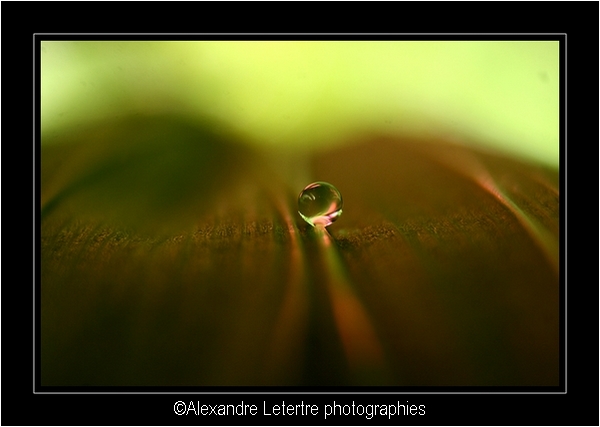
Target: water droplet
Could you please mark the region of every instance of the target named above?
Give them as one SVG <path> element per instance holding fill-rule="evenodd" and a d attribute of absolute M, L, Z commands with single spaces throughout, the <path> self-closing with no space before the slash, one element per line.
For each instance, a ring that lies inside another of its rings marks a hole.
<path fill-rule="evenodd" d="M 298 211 L 302 218 L 313 227 L 319 225 L 326 227 L 332 224 L 342 213 L 342 209 L 343 203 L 341 193 L 332 185 L 326 182 L 316 182 L 305 187 L 298 197 Z"/>

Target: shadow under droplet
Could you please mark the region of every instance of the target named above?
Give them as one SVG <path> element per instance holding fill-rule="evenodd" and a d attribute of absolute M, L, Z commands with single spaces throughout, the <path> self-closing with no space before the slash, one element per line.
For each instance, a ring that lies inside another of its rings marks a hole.
<path fill-rule="evenodd" d="M 330 305 L 331 317 L 334 324 L 335 332 L 343 353 L 344 365 L 348 372 L 343 375 L 348 385 L 389 385 L 392 380 L 388 369 L 386 365 L 384 352 L 374 327 L 368 314 L 360 299 L 354 290 L 339 254 L 337 245 L 325 227 L 317 226 L 306 233 L 305 238 L 310 241 L 309 248 L 316 252 L 318 256 L 313 258 L 313 268 L 318 263 L 321 270 L 319 275 L 323 280 L 317 284 L 324 284 L 325 290 Z"/>

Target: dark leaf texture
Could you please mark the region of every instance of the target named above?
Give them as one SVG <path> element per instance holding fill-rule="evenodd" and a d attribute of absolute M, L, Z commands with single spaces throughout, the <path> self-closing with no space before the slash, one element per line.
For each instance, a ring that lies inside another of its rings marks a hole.
<path fill-rule="evenodd" d="M 137 117 L 53 137 L 41 148 L 41 382 L 43 386 L 361 386 L 550 386 L 559 384 L 559 187 L 557 171 L 447 142 L 366 136 L 334 149 L 310 153 L 270 152 L 267 156 L 218 127 L 173 117 Z M 324 232 L 310 228 L 297 213 L 297 193 L 313 180 L 333 183 L 345 198 L 342 217 Z"/>

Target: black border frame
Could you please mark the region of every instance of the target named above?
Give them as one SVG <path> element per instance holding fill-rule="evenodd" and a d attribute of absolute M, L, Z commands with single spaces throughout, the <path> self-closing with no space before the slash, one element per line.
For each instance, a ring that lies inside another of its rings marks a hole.
<path fill-rule="evenodd" d="M 597 413 L 592 414 L 587 402 L 598 402 L 598 385 L 594 369 L 586 372 L 585 377 L 593 379 L 591 384 L 578 373 L 576 368 L 581 362 L 582 349 L 590 350 L 590 346 L 583 344 L 578 340 L 573 340 L 569 345 L 571 357 L 565 361 L 565 366 L 569 366 L 569 377 L 567 393 L 541 395 L 532 389 L 531 394 L 496 394 L 492 400 L 476 391 L 468 396 L 465 403 L 464 395 L 444 395 L 436 393 L 432 396 L 415 398 L 417 403 L 425 403 L 432 408 L 422 420 L 412 418 L 410 423 L 431 425 L 440 424 L 459 424 L 464 425 L 481 424 L 507 425 L 515 423 L 522 425 L 540 425 L 571 424 L 564 418 L 571 415 L 570 420 L 579 425 L 598 422 Z M 173 415 L 173 405 L 178 398 L 176 394 L 147 396 L 130 398 L 130 394 L 122 395 L 118 398 L 113 395 L 95 394 L 94 400 L 90 401 L 91 395 L 74 391 L 77 394 L 31 394 L 31 387 L 25 387 L 24 395 L 29 397 L 9 406 L 5 406 L 5 421 L 8 408 L 12 414 L 9 418 L 18 425 L 25 424 L 34 424 L 51 425 L 85 424 L 86 419 L 79 416 L 73 408 L 84 409 L 93 425 L 128 424 L 116 415 L 121 411 L 131 417 L 133 424 L 202 424 L 205 420 L 192 417 L 177 417 Z M 561 244 L 561 270 L 566 278 L 568 273 L 566 260 L 567 250 L 566 228 L 567 224 L 566 194 L 567 186 L 567 153 L 566 146 L 567 124 L 567 114 L 566 85 L 568 80 L 576 95 L 583 85 L 580 73 L 570 80 L 566 75 L 566 54 L 563 43 L 561 49 L 561 82 L 562 101 L 560 122 L 563 127 L 561 134 L 561 162 L 560 166 L 561 184 L 561 229 L 565 230 Z M 593 302 L 592 311 L 598 308 L 595 304 L 595 299 L 587 295 L 582 299 L 586 302 L 584 310 L 581 294 L 573 292 L 565 303 L 569 308 L 577 303 L 577 312 L 572 307 L 569 313 L 569 325 L 565 324 L 566 329 L 573 330 L 573 325 L 582 325 L 582 317 L 589 320 L 583 313 Z M 35 260 L 39 260 L 39 252 L 35 243 L 39 240 L 40 232 L 36 212 L 39 212 L 38 190 L 35 171 L 39 169 L 39 153 L 34 145 L 34 260 L 34 281 L 39 281 L 39 271 Z M 587 53 L 585 36 L 574 38 L 570 36 L 574 33 L 569 30 L 570 45 L 569 51 L 576 59 L 576 67 L 586 68 L 586 61 L 576 54 Z M 580 119 L 577 109 L 571 128 L 575 125 L 576 132 L 581 132 L 582 119 L 591 119 L 593 123 L 598 116 L 597 110 L 592 109 L 590 114 L 586 114 Z M 225 419 L 210 419 L 209 424 L 240 424 L 253 423 L 257 419 Z M 206 396 L 201 399 L 207 402 L 223 402 L 228 399 L 241 400 L 239 395 Z M 312 420 L 307 423 L 293 418 L 285 419 L 285 423 L 296 424 L 330 424 L 329 420 Z M 368 423 L 364 420 L 344 418 L 330 422 L 337 425 L 341 424 Z M 284 423 L 283 419 L 272 421 L 261 417 L 259 422 L 267 425 Z M 39 93 L 34 93 L 34 118 L 36 115 L 36 100 L 39 100 Z M 577 271 L 580 262 L 573 262 L 570 271 Z M 592 27 L 591 35 L 594 40 L 597 33 L 597 21 L 596 27 Z M 274 34 L 266 33 L 253 37 L 272 37 Z M 34 120 L 34 140 L 39 136 Z M 359 394 L 357 398 L 364 402 L 370 400 Z M 389 36 L 389 34 L 374 33 L 375 37 Z M 596 354 L 591 358 L 594 365 L 598 359 Z M 377 419 L 377 423 L 387 424 L 384 419 Z M 322 33 L 320 37 L 338 37 Z M 562 314 L 566 316 L 566 309 L 561 306 Z M 561 280 L 561 285 L 566 292 L 565 283 Z M 589 399 L 582 399 L 582 391 Z M 255 401 L 255 397 L 241 397 Z M 147 413 L 154 407 L 154 415 Z M 39 76 L 35 68 L 34 78 Z M 44 33 L 35 33 L 34 38 Z M 262 399 L 274 400 L 269 396 Z M 595 69 L 591 75 L 595 79 Z M 563 347 L 567 345 L 566 336 Z M 597 346 L 591 346 L 597 352 Z M 565 34 L 565 31 L 554 34 Z M 596 65 L 598 61 L 590 61 Z M 34 303 L 34 311 L 38 308 Z M 596 331 L 594 326 L 590 332 Z M 585 325 L 591 326 L 586 320 Z M 343 396 L 344 402 L 349 401 Z M 465 34 L 457 37 L 469 36 Z"/>

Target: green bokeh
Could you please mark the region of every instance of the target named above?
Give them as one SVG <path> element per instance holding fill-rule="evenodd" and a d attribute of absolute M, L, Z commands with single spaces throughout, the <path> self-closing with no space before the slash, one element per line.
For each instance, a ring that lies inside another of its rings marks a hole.
<path fill-rule="evenodd" d="M 43 41 L 42 46 L 41 76 L 42 136 L 49 136 L 73 127 L 132 114 L 174 113 L 193 118 L 211 119 L 245 136 L 249 142 L 265 148 L 280 147 L 315 149 L 328 148 L 372 132 L 447 139 L 470 144 L 476 143 L 557 167 L 559 156 L 559 42 L 216 42 L 69 42 Z"/>

